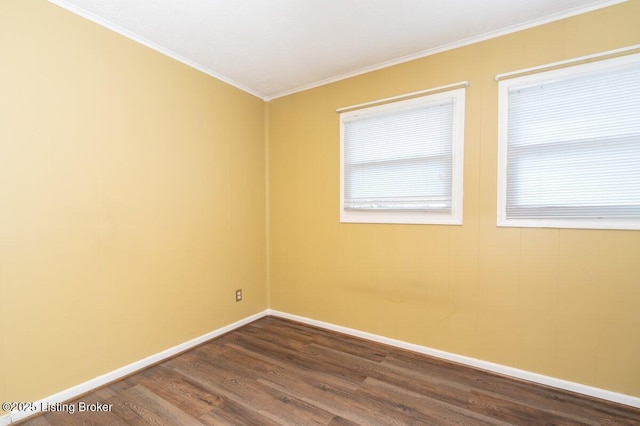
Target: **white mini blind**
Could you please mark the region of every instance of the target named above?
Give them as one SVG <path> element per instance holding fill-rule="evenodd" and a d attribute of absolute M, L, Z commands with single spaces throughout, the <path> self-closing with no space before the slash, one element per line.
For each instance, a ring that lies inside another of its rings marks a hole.
<path fill-rule="evenodd" d="M 507 128 L 501 130 L 501 149 L 506 151 L 504 170 L 506 185 L 503 215 L 505 219 L 580 219 L 599 220 L 640 218 L 640 59 L 637 54 L 631 57 L 619 58 L 500 82 L 501 102 L 506 101 L 506 107 L 501 103 L 501 125 Z"/>
<path fill-rule="evenodd" d="M 430 211 L 451 212 L 452 201 L 454 98 L 446 98 L 433 102 L 403 106 L 370 114 L 352 115 L 343 119 L 344 210 L 377 210 Z"/>

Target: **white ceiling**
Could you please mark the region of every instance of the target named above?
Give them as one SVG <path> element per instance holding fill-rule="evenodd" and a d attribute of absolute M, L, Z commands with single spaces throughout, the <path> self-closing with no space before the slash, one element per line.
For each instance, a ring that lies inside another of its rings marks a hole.
<path fill-rule="evenodd" d="M 623 0 L 209 0 L 49 0 L 54 3 L 266 100 L 397 63 L 618 3 Z"/>

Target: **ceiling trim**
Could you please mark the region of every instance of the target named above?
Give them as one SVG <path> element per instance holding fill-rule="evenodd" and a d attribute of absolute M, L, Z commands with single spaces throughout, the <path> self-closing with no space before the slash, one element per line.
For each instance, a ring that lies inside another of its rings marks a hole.
<path fill-rule="evenodd" d="M 183 56 L 117 25 L 65 0 L 48 0 L 49 2 L 145 46 L 245 92 L 261 99 L 265 102 L 325 85 L 367 73 L 440 53 L 495 38 L 541 25 L 604 8 L 628 1 L 629 0 L 604 0 L 596 1 L 586 6 L 578 7 L 531 21 L 471 37 L 452 43 L 425 50 L 370 66 L 288 90 L 272 95 L 266 95 L 250 88 Z"/>
<path fill-rule="evenodd" d="M 102 18 L 84 9 L 69 3 L 64 0 L 47 0 L 51 3 L 79 16 L 87 19 L 97 24 L 160 53 L 206 74 L 263 100 L 268 101 L 266 95 L 260 93 L 223 75 L 219 74 L 200 64 L 146 39 L 109 21 Z"/>
<path fill-rule="evenodd" d="M 589 5 L 568 10 L 539 19 L 512 26 L 495 31 L 488 32 L 480 35 L 471 37 L 452 43 L 425 50 L 388 61 L 383 62 L 354 71 L 289 90 L 270 96 L 263 97 L 267 102 L 271 100 L 297 93 L 346 79 L 425 57 L 484 41 L 531 28 L 611 6 L 625 2 L 629 0 L 604 0 Z"/>

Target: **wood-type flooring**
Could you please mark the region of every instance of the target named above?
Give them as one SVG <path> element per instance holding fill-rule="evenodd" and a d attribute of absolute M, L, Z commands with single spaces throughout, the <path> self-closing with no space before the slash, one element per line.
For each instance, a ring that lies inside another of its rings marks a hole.
<path fill-rule="evenodd" d="M 640 410 L 475 369 L 376 343 L 274 317 L 265 317 L 168 360 L 67 403 L 75 409 L 72 415 L 68 411 L 48 412 L 28 419 L 20 424 L 26 426 L 98 425 L 404 425 L 640 425 Z M 109 412 L 79 412 L 80 404 L 108 404 Z"/>

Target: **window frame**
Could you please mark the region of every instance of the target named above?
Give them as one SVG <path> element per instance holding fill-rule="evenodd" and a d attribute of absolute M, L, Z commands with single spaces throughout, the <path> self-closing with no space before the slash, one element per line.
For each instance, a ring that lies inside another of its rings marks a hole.
<path fill-rule="evenodd" d="M 340 113 L 340 223 L 416 224 L 463 225 L 463 184 L 464 150 L 465 100 L 466 91 L 465 87 L 383 104 L 344 112 Z M 344 208 L 345 182 L 345 122 L 357 117 L 363 117 L 413 107 L 419 107 L 439 102 L 445 99 L 453 99 L 454 109 L 452 127 L 452 175 L 451 212 L 387 210 L 349 210 Z"/>
<path fill-rule="evenodd" d="M 565 80 L 580 74 L 593 74 L 633 63 L 640 63 L 640 55 L 629 55 L 626 56 L 552 70 L 499 81 L 498 94 L 498 153 L 497 186 L 497 227 L 522 227 L 545 228 L 578 229 L 603 229 L 636 230 L 640 229 L 640 217 L 634 218 L 618 218 L 612 217 L 592 218 L 584 217 L 564 218 L 551 216 L 535 218 L 507 218 L 507 165 L 508 143 L 508 104 L 509 92 L 515 88 L 521 88 Z"/>

